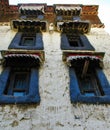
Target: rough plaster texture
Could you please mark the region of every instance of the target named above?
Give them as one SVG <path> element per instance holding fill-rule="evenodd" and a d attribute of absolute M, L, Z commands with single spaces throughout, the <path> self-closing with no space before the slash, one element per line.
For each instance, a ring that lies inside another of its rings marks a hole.
<path fill-rule="evenodd" d="M 34 104 L 28 105 L 16 105 L 18 104 L 12 105 L 0 105 L 0 130 L 55 130 L 110 130 L 110 105 L 99 105 L 79 104 L 81 103 L 76 104 L 72 104 L 70 103 L 69 92 L 69 77 L 68 68 L 62 61 L 62 52 L 60 49 L 60 35 L 58 32 L 54 32 L 51 34 L 47 33 L 43 33 L 43 37 L 45 52 L 45 56 L 46 58 L 43 66 L 41 66 L 39 73 L 40 78 L 39 79 L 39 85 L 40 91 L 41 101 L 40 105 L 32 105 Z M 109 81 L 110 81 L 110 58 L 109 60 L 110 53 L 109 48 L 110 40 L 110 36 L 102 29 L 92 29 L 91 31 L 87 36 L 89 39 L 91 43 L 96 49 L 98 51 L 105 51 L 106 53 L 104 60 L 105 68 L 104 70 L 107 76 Z M 9 44 L 11 40 L 15 34 L 15 32 L 11 31 L 9 27 L 0 27 L 0 49 L 7 49 Z"/>

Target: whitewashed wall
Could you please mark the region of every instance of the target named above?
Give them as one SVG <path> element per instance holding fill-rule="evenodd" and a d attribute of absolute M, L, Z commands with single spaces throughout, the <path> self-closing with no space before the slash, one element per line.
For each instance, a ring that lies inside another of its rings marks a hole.
<path fill-rule="evenodd" d="M 69 91 L 69 79 L 68 68 L 62 61 L 62 52 L 60 49 L 60 34 L 57 32 L 55 32 L 51 34 L 47 33 L 43 33 L 43 38 L 45 50 L 45 56 L 46 58 L 44 64 L 40 69 L 39 74 L 39 85 L 40 91 L 41 101 L 40 105 L 22 105 L 24 104 L 18 105 L 0 105 L 0 130 L 110 130 L 110 105 L 94 105 L 80 104 L 80 103 L 72 105 L 70 102 Z M 104 70 L 107 76 L 109 81 L 110 81 L 110 57 L 109 59 L 110 53 L 109 49 L 110 45 L 110 36 L 102 29 L 92 29 L 90 33 L 86 35 L 97 51 L 105 51 L 106 53 L 104 60 L 105 65 L 105 69 Z M 7 49 L 10 42 L 14 36 L 16 32 L 10 31 L 10 27 L 6 26 L 4 27 L 0 27 L 0 50 L 5 49 Z"/>

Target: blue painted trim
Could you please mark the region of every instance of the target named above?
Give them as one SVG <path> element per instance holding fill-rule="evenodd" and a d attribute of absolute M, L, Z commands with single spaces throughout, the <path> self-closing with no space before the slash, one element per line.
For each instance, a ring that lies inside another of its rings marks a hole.
<path fill-rule="evenodd" d="M 41 33 L 37 33 L 36 36 L 36 47 L 35 48 L 39 50 L 43 50 L 44 49 L 43 42 L 42 34 Z M 34 49 L 34 48 L 33 47 L 33 49 Z"/>
<path fill-rule="evenodd" d="M 84 103 L 89 103 L 98 104 L 96 103 L 103 104 L 110 104 L 110 86 L 107 80 L 105 75 L 101 69 L 96 69 L 96 74 L 100 81 L 100 83 L 105 94 L 104 96 L 86 96 L 82 95 L 79 88 L 78 81 L 74 68 L 70 67 L 69 69 L 70 83 L 70 97 L 71 103 L 81 102 Z"/>
<path fill-rule="evenodd" d="M 69 67 L 71 68 L 69 69 L 70 83 L 70 96 L 71 102 L 77 102 L 77 99 L 80 94 L 79 86 L 78 83 L 77 79 L 74 68 Z"/>
<path fill-rule="evenodd" d="M 42 35 L 41 33 L 36 33 L 36 41 L 34 46 L 26 46 L 20 45 L 20 44 L 23 34 L 22 32 L 18 32 L 13 39 L 10 45 L 9 45 L 8 49 L 21 49 L 34 50 L 43 50 L 44 48 L 43 44 Z"/>
<path fill-rule="evenodd" d="M 38 99 L 36 100 L 40 101 L 39 90 L 39 86 L 38 88 L 39 82 L 38 76 L 39 77 L 38 73 L 38 69 L 33 68 L 32 67 L 31 72 L 30 85 L 28 85 L 32 87 L 29 88 L 29 96 L 33 97 L 34 98 L 37 94 L 38 96 L 37 97 Z M 36 88 L 37 88 L 37 89 L 36 90 Z"/>
<path fill-rule="evenodd" d="M 2 73 L 1 72 L 0 79 L 0 96 L 4 94 L 3 93 L 6 87 L 9 76 L 10 72 L 11 69 L 8 67 L 7 68 L 6 67 Z"/>
<path fill-rule="evenodd" d="M 6 68 L 2 73 L 0 76 L 0 103 L 3 104 L 12 104 L 21 103 L 19 104 L 26 103 L 40 103 L 39 87 L 39 73 L 38 69 L 34 68 L 31 69 L 30 83 L 29 87 L 29 91 L 28 95 L 16 97 L 11 95 L 4 95 L 4 91 L 6 87 L 8 78 L 9 78 L 10 73 L 11 69 L 10 68 Z"/>
<path fill-rule="evenodd" d="M 91 45 L 89 41 L 85 35 L 79 34 L 81 42 L 82 42 L 83 46 L 81 47 L 76 47 L 70 46 L 68 39 L 66 35 L 67 34 L 61 34 L 61 46 L 60 46 L 62 50 L 93 50 L 91 51 L 95 50 L 93 46 Z"/>
<path fill-rule="evenodd" d="M 18 34 L 17 32 L 10 44 L 8 48 L 9 49 L 11 49 L 18 48 L 23 34 L 22 32 L 18 32 Z"/>
<path fill-rule="evenodd" d="M 104 90 L 105 95 L 110 95 L 110 86 L 108 81 L 105 75 L 101 69 L 96 69 L 96 74 L 99 80 L 100 85 L 103 87 L 103 92 Z"/>

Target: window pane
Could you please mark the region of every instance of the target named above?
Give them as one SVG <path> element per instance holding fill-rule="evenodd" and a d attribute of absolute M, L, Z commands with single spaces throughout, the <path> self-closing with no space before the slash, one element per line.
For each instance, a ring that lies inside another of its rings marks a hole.
<path fill-rule="evenodd" d="M 80 75 L 79 79 L 79 83 L 80 89 L 82 94 L 86 96 L 96 96 L 94 95 L 98 96 L 102 95 L 100 89 L 99 90 L 100 86 L 97 81 L 96 77 L 94 73 L 87 73 L 85 77 L 82 78 Z"/>
<path fill-rule="evenodd" d="M 21 45 L 26 46 L 34 46 L 35 44 L 35 38 L 33 37 L 23 37 L 21 43 Z"/>
<path fill-rule="evenodd" d="M 31 74 L 29 73 L 29 70 L 26 69 L 25 71 L 24 70 L 19 70 L 19 68 L 15 68 L 16 69 L 11 72 L 10 77 L 7 83 L 7 86 L 6 89 L 5 89 L 4 94 L 6 94 L 6 95 L 20 95 L 20 96 L 26 95 L 28 93 L 28 86 L 29 86 L 29 74 Z M 27 70 L 27 72 L 25 72 Z M 23 71 L 21 72 L 21 71 Z"/>
<path fill-rule="evenodd" d="M 27 76 L 28 75 L 24 74 L 20 73 L 22 74 L 16 74 L 15 79 L 14 89 L 19 89 L 17 90 L 21 89 L 25 89 L 27 84 L 26 81 L 27 83 Z"/>
<path fill-rule="evenodd" d="M 72 40 L 74 41 L 70 40 L 69 41 L 70 46 L 77 47 L 78 47 L 78 41 Z"/>
<path fill-rule="evenodd" d="M 89 91 L 93 90 L 93 87 L 91 81 L 91 77 L 86 77 L 88 76 L 85 77 L 80 79 L 81 85 L 82 86 L 84 87 L 82 87 L 83 91 L 87 92 L 85 91 Z"/>
<path fill-rule="evenodd" d="M 25 92 L 13 92 L 13 96 L 24 96 L 25 94 Z"/>
<path fill-rule="evenodd" d="M 87 92 L 83 94 L 86 96 L 95 96 L 95 93 L 93 92 Z"/>
<path fill-rule="evenodd" d="M 69 35 L 70 34 L 67 35 L 69 43 L 71 47 L 83 47 L 83 45 L 81 41 L 79 36 L 75 34 L 71 34 Z"/>

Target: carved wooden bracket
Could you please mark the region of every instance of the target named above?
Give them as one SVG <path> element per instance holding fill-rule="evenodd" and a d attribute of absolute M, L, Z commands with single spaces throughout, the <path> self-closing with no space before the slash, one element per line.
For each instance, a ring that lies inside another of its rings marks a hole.
<path fill-rule="evenodd" d="M 31 31 L 32 32 L 37 32 L 46 31 L 46 21 L 42 21 L 41 23 L 41 21 L 37 21 L 25 20 L 15 20 L 11 21 L 11 26 L 13 30 L 15 30 L 25 32 Z"/>
<path fill-rule="evenodd" d="M 90 22 L 88 21 L 73 21 L 69 22 L 60 22 L 56 24 L 60 27 L 57 28 L 59 28 L 61 32 L 66 33 L 70 32 L 68 33 L 75 32 L 84 33 L 88 33 L 90 30 Z"/>

